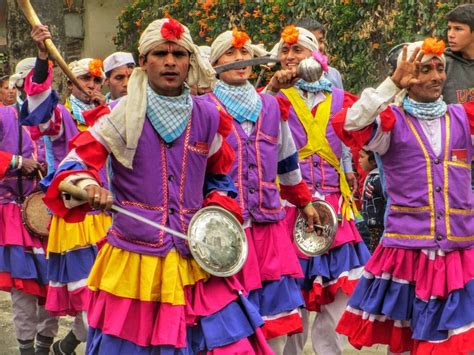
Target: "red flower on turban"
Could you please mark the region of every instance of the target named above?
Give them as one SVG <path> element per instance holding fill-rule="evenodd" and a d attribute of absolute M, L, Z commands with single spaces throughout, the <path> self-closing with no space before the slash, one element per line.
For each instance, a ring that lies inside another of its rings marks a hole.
<path fill-rule="evenodd" d="M 281 35 L 281 37 L 286 44 L 290 45 L 294 44 L 298 42 L 299 32 L 297 28 L 293 25 L 290 25 L 286 26 Z"/>
<path fill-rule="evenodd" d="M 103 72 L 102 67 L 103 67 L 103 63 L 101 59 L 94 59 L 89 63 L 88 67 L 90 74 L 95 77 L 101 77 L 103 76 Z"/>
<path fill-rule="evenodd" d="M 429 37 L 424 40 L 421 50 L 422 49 L 424 53 L 425 54 L 432 54 L 437 56 L 441 56 L 444 53 L 445 49 L 445 44 L 443 40 L 438 40 L 435 38 Z"/>
<path fill-rule="evenodd" d="M 246 33 L 242 31 L 238 31 L 237 29 L 233 29 L 233 31 L 232 33 L 234 38 L 233 39 L 232 45 L 233 47 L 238 49 L 242 48 L 245 44 L 250 38 L 247 33 Z"/>
<path fill-rule="evenodd" d="M 167 22 L 164 23 L 161 29 L 161 34 L 164 39 L 171 40 L 178 40 L 182 37 L 181 36 L 185 31 L 183 26 L 177 21 L 171 18 L 169 18 Z"/>

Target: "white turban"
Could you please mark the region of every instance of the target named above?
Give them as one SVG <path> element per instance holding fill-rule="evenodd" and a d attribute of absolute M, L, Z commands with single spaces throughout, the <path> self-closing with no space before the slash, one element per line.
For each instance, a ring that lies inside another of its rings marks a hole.
<path fill-rule="evenodd" d="M 105 75 L 102 69 L 102 62 L 98 59 L 89 58 L 86 58 L 71 62 L 68 66 L 71 71 L 76 78 L 82 75 L 90 74 L 95 77 L 100 77 L 104 79 Z M 95 73 L 93 68 L 91 72 L 91 64 L 98 67 L 94 69 L 97 71 Z"/>
<path fill-rule="evenodd" d="M 202 58 L 208 61 L 209 61 L 210 56 L 211 52 L 211 47 L 206 45 L 201 45 L 203 46 L 199 46 L 199 50 Z"/>
<path fill-rule="evenodd" d="M 105 73 L 107 73 L 118 67 L 131 64 L 135 66 L 135 61 L 132 54 L 127 52 L 115 52 L 104 59 L 103 64 Z"/>
<path fill-rule="evenodd" d="M 230 48 L 234 46 L 234 42 L 236 39 L 236 35 L 246 36 L 245 32 L 235 31 L 227 31 L 220 34 L 213 42 L 211 46 L 211 52 L 209 60 L 211 64 L 215 64 L 222 55 Z M 260 56 L 267 55 L 268 53 L 262 46 L 258 45 L 253 45 L 249 38 L 242 47 L 248 50 L 252 57 L 255 56 L 259 57 Z"/>
<path fill-rule="evenodd" d="M 314 51 L 319 50 L 319 45 L 317 40 L 313 33 L 301 27 L 297 27 L 290 25 L 285 28 L 282 34 L 282 37 L 284 32 L 290 29 L 298 32 L 297 43 L 313 52 Z M 278 53 L 281 51 L 282 47 L 285 42 L 283 38 L 281 38 L 279 42 L 277 47 Z"/>
<path fill-rule="evenodd" d="M 109 145 L 115 157 L 125 166 L 131 168 L 134 157 L 145 119 L 147 106 L 147 96 L 146 91 L 148 83 L 148 77 L 142 67 L 136 67 L 133 71 L 128 83 L 128 95 L 122 98 L 101 127 L 100 132 L 101 136 Z M 162 19 L 151 22 L 140 37 L 138 49 L 140 55 L 144 56 L 161 43 L 172 42 L 185 48 L 190 54 L 190 68 L 188 73 L 187 82 L 190 86 L 195 85 L 202 87 L 210 87 L 215 80 L 215 72 L 209 62 L 201 57 L 199 49 L 193 42 L 188 28 L 173 19 Z"/>
<path fill-rule="evenodd" d="M 439 55 L 431 52 L 425 48 L 424 50 L 425 52 L 421 60 L 421 63 L 425 63 L 430 61 L 434 58 L 438 58 L 443 64 L 446 64 L 446 59 L 444 55 L 444 54 Z M 423 48 L 426 41 L 427 40 L 424 41 L 419 41 L 411 43 L 408 44 L 407 49 L 407 60 L 409 59 L 416 49 L 417 48 Z M 400 64 L 402 60 L 403 50 L 402 50 L 399 55 L 397 61 L 397 65 L 399 65 Z M 430 39 L 426 39 L 428 40 L 432 40 Z"/>
<path fill-rule="evenodd" d="M 9 79 L 9 85 L 10 89 L 17 87 L 22 87 L 24 83 L 24 79 L 28 74 L 35 66 L 36 60 L 37 59 L 33 57 L 29 57 L 22 60 L 16 65 L 15 70 L 15 74 L 11 75 Z"/>

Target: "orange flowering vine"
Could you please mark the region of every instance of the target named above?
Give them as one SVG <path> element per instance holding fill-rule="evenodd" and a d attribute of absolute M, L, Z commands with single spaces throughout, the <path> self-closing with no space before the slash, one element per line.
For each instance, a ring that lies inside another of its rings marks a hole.
<path fill-rule="evenodd" d="M 105 74 L 103 74 L 102 66 L 103 68 L 103 63 L 101 59 L 92 59 L 94 60 L 90 61 L 88 68 L 91 75 L 95 77 L 101 77 Z"/>
<path fill-rule="evenodd" d="M 294 44 L 298 42 L 299 32 L 295 25 L 289 25 L 284 28 L 284 29 L 281 35 L 281 37 L 286 44 L 290 45 Z"/>
<path fill-rule="evenodd" d="M 232 46 L 239 49 L 243 47 L 250 38 L 247 33 L 246 33 L 242 31 L 238 31 L 238 30 L 234 28 L 232 33 L 233 35 L 233 39 Z"/>
<path fill-rule="evenodd" d="M 443 40 L 438 40 L 435 38 L 429 37 L 424 40 L 421 50 L 422 49 L 425 54 L 432 54 L 437 56 L 441 56 L 444 53 L 445 49 L 445 44 Z"/>

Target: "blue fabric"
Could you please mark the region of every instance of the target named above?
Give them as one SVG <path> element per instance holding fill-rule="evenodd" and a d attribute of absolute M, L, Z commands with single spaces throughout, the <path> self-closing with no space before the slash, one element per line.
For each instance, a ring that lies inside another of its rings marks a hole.
<path fill-rule="evenodd" d="M 48 168 L 48 175 L 41 180 L 39 185 L 42 190 L 45 191 L 48 189 L 52 182 L 55 176 L 57 176 L 60 172 L 70 170 L 83 170 L 87 168 L 84 165 L 77 161 L 69 161 L 62 163 L 59 167 L 57 171 L 54 171 L 50 173 Z"/>
<path fill-rule="evenodd" d="M 28 103 L 26 99 L 21 107 L 19 118 L 20 116 L 20 124 L 27 126 L 35 126 L 46 122 L 51 119 L 53 112 L 59 101 L 59 97 L 57 93 L 53 90 L 47 98 L 36 108 L 31 112 L 29 112 Z"/>
<path fill-rule="evenodd" d="M 237 197 L 237 190 L 233 181 L 230 177 L 231 176 L 220 174 L 210 176 L 206 176 L 205 179 L 203 189 L 204 196 L 215 190 L 226 191 L 230 197 L 235 198 Z"/>
<path fill-rule="evenodd" d="M 248 297 L 249 301 L 257 308 L 262 316 L 266 316 L 278 314 L 284 312 L 290 311 L 303 306 L 304 302 L 300 288 L 300 287 L 296 279 L 285 276 L 284 275 L 280 280 L 274 281 L 264 281 L 262 288 L 254 290 L 249 292 Z"/>
<path fill-rule="evenodd" d="M 415 285 L 377 278 L 369 279 L 362 277 L 348 303 L 350 307 L 376 315 L 383 315 L 393 320 L 410 321 L 413 334 L 413 339 L 429 341 L 447 340 L 449 330 L 459 328 L 474 321 L 474 280 L 469 281 L 464 288 L 450 293 L 447 299 L 431 299 L 427 302 L 415 297 Z"/>
<path fill-rule="evenodd" d="M 8 272 L 12 278 L 21 279 L 31 279 L 36 280 L 40 285 L 48 285 L 47 272 L 47 262 L 44 254 L 35 254 L 32 252 L 26 252 L 23 246 L 0 246 L 0 272 Z"/>
<path fill-rule="evenodd" d="M 332 93 L 332 82 L 327 79 L 323 76 L 319 81 L 313 82 L 307 82 L 302 79 L 298 80 L 295 84 L 296 87 L 302 90 L 309 92 L 315 93 L 323 91 L 325 92 Z"/>
<path fill-rule="evenodd" d="M 213 89 L 213 93 L 224 106 L 225 108 L 232 117 L 240 123 L 248 121 L 255 123 L 259 116 L 263 104 L 261 99 L 255 88 L 247 81 L 245 85 L 239 86 L 228 85 L 222 81 L 218 81 Z"/>
<path fill-rule="evenodd" d="M 63 254 L 55 253 L 50 252 L 48 262 L 48 280 L 63 283 L 68 283 L 78 281 L 88 277 L 97 255 L 98 251 L 97 247 L 94 245 L 69 251 Z"/>
<path fill-rule="evenodd" d="M 201 319 L 200 324 L 205 340 L 207 350 L 211 350 L 215 348 L 234 343 L 239 340 L 250 336 L 255 333 L 256 328 L 262 326 L 264 322 L 260 315 L 253 305 L 241 295 L 237 301 L 231 303 L 218 312 Z"/>
<path fill-rule="evenodd" d="M 410 99 L 408 95 L 406 95 L 403 101 L 403 109 L 415 118 L 423 120 L 433 120 L 445 115 L 447 111 L 447 104 L 444 102 L 442 97 L 433 102 L 424 103 L 420 102 Z"/>
<path fill-rule="evenodd" d="M 298 159 L 298 152 L 295 152 L 295 153 L 282 160 L 278 162 L 278 167 L 277 174 L 280 175 L 296 170 L 299 168 Z"/>
<path fill-rule="evenodd" d="M 316 276 L 322 276 L 323 284 L 337 279 L 342 273 L 361 266 L 365 265 L 367 261 L 370 257 L 370 253 L 366 246 L 363 242 L 355 244 L 349 243 L 344 244 L 329 251 L 329 253 L 307 259 L 300 258 L 300 263 L 305 274 L 305 278 L 301 286 L 308 291 L 312 289 L 314 280 Z"/>
<path fill-rule="evenodd" d="M 160 135 L 165 142 L 170 143 L 172 142 L 182 134 L 191 116 L 193 107 L 193 101 L 188 87 L 184 88 L 182 95 L 178 96 L 162 96 L 155 93 L 148 84 L 147 89 L 147 109 L 146 114 L 156 132 Z"/>
<path fill-rule="evenodd" d="M 188 327 L 186 337 L 187 347 L 182 349 L 177 349 L 171 346 L 155 346 L 143 347 L 111 335 L 103 334 L 101 330 L 89 327 L 87 346 L 86 353 L 99 355 L 118 354 L 131 355 L 158 354 L 177 354 L 181 355 L 196 354 L 234 343 L 235 342 L 253 335 L 258 327 L 262 326 L 264 322 L 257 310 L 244 296 L 240 295 L 238 299 L 214 314 L 201 318 L 197 326 L 193 327 Z"/>
<path fill-rule="evenodd" d="M 45 153 L 45 157 L 48 169 L 47 172 L 48 175 L 52 173 L 54 173 L 55 163 L 54 155 L 53 146 L 51 139 L 49 136 L 43 136 L 42 138 L 44 143 Z"/>
<path fill-rule="evenodd" d="M 86 123 L 82 113 L 85 111 L 91 110 L 95 108 L 95 105 L 83 102 L 71 94 L 69 97 L 69 102 L 71 111 L 73 118 L 81 124 L 86 126 Z"/>

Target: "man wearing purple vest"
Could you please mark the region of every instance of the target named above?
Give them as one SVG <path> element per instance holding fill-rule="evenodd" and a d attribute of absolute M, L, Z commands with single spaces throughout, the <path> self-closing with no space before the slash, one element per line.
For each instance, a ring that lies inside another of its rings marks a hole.
<path fill-rule="evenodd" d="M 360 99 L 350 108 L 338 114 L 333 121 L 336 132 L 347 144 L 363 146 L 381 155 L 387 190 L 390 200 L 383 239 L 366 266 L 362 277 L 337 328 L 339 332 L 348 336 L 351 344 L 358 348 L 375 344 L 387 344 L 392 353 L 410 352 L 417 354 L 468 354 L 474 350 L 474 197 L 471 191 L 470 167 L 473 151 L 474 127 L 474 103 L 446 105 L 441 95 L 446 77 L 445 68 L 444 43 L 431 38 L 404 47 L 398 58 L 397 70 L 377 88 L 364 90 Z"/>
<path fill-rule="evenodd" d="M 342 354 L 345 338 L 335 332 L 336 325 L 346 306 L 348 297 L 352 292 L 363 270 L 363 266 L 370 255 L 355 226 L 353 211 L 356 211 L 351 195 L 351 190 L 347 181 L 341 162 L 344 146 L 332 128 L 331 121 L 334 114 L 354 101 L 354 96 L 336 88 L 324 77 L 314 82 L 306 82 L 295 75 L 300 61 L 312 56 L 327 70 L 327 60 L 318 50 L 318 43 L 314 35 L 306 29 L 290 25 L 285 28 L 277 47 L 282 69 L 273 76 L 266 90 L 290 101 L 291 105 L 288 122 L 297 148 L 302 175 L 311 192 L 314 199 L 323 199 L 332 205 L 340 219 L 335 240 L 329 251 L 321 256 L 309 258 L 300 253 L 299 257 L 305 276 L 301 283 L 307 309 L 303 311 L 304 333 L 293 335 L 289 340 L 285 349 L 285 354 L 301 354 L 309 332 L 309 311 L 317 312 L 311 331 L 313 350 L 320 354 Z M 296 208 L 288 203 L 286 220 L 289 226 L 294 226 L 296 215 Z"/>
<path fill-rule="evenodd" d="M 214 78 L 214 69 L 199 56 L 199 49 L 193 42 L 188 29 L 174 19 L 162 19 L 151 22 L 139 39 L 139 67 L 135 68 L 128 83 L 128 93 L 112 110 L 74 140 L 73 148 L 58 170 L 45 199 L 50 208 L 65 219 L 80 219 L 88 208 L 108 208 L 112 203 L 182 233 L 186 233 L 191 218 L 202 206 L 219 205 L 230 210 L 241 220 L 241 211 L 234 199 L 236 195 L 234 184 L 227 174 L 233 161 L 233 153 L 225 139 L 231 128 L 231 120 L 201 97 L 191 97 L 189 85 L 209 85 Z M 196 353 L 267 354 L 271 352 L 260 328 L 264 321 L 245 295 L 245 290 L 236 277 L 219 278 L 209 275 L 193 259 L 186 241 L 137 221 L 124 214 L 116 214 L 107 235 L 107 243 L 101 248 L 88 280 L 88 286 L 93 291 L 88 310 L 89 331 L 87 354 Z M 65 179 L 85 188 L 89 196 L 89 204 L 63 198 L 57 184 Z M 97 172 L 109 157 L 111 168 L 110 184 L 114 194 L 99 186 L 101 182 Z"/>
<path fill-rule="evenodd" d="M 298 155 L 288 123 L 289 103 L 286 99 L 258 93 L 248 80 L 253 68 L 249 67 L 221 73 L 212 93 L 207 96 L 209 100 L 225 112 L 232 116 L 233 125 L 228 140 L 237 157 L 230 172 L 238 191 L 238 201 L 243 211 L 245 229 L 250 247 L 247 262 L 238 276 L 249 293 L 249 299 L 259 310 L 265 321 L 263 329 L 265 335 L 276 354 L 282 354 L 288 334 L 293 334 L 302 331 L 302 323 L 299 309 L 304 303 L 297 280 L 303 276 L 292 242 L 293 237 L 284 221 L 285 211 L 280 199 L 280 195 L 301 209 L 307 217 L 309 228 L 312 228 L 316 212 L 311 203 L 311 194 L 302 178 L 298 163 Z M 222 33 L 212 42 L 210 60 L 214 66 L 247 59 L 267 53 L 261 47 L 253 45 L 249 37 L 245 32 L 235 30 Z M 279 183 L 280 193 L 277 186 L 277 178 Z"/>

